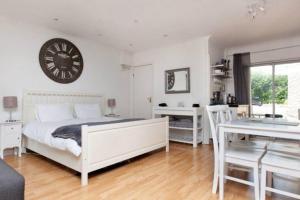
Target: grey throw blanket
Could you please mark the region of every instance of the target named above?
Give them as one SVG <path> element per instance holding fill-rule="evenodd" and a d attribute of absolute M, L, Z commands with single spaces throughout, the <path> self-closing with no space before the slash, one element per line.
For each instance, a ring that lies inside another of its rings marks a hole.
<path fill-rule="evenodd" d="M 102 122 L 94 122 L 79 124 L 68 125 L 57 128 L 52 134 L 53 137 L 61 138 L 66 139 L 71 139 L 75 140 L 78 144 L 80 147 L 81 145 L 81 126 L 84 125 L 92 126 L 110 124 L 119 123 L 135 121 L 144 120 L 141 118 L 133 118 L 131 119 L 126 119 L 110 121 Z"/>

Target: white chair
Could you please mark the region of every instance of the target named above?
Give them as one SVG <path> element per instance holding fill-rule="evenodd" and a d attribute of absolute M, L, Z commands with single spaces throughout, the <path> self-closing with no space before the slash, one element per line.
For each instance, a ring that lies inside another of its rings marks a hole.
<path fill-rule="evenodd" d="M 259 163 L 261 158 L 265 152 L 264 148 L 257 149 L 255 143 L 244 142 L 244 146 L 240 141 L 238 145 L 231 143 L 227 143 L 226 147 L 225 158 L 225 162 L 229 164 L 238 165 L 237 170 L 247 170 L 252 169 L 254 173 L 254 182 L 249 182 L 251 181 L 244 180 L 229 176 L 225 173 L 225 179 L 234 181 L 254 187 L 255 195 L 255 200 L 259 200 Z M 230 112 L 228 106 L 222 105 L 215 106 L 207 106 L 207 110 L 212 134 L 214 151 L 214 173 L 212 193 L 216 193 L 217 192 L 219 173 L 219 153 L 218 130 L 217 126 L 219 123 L 223 123 L 231 119 Z"/>
<path fill-rule="evenodd" d="M 282 140 L 276 139 L 274 142 L 270 143 L 267 147 L 268 152 L 274 152 L 288 154 L 298 156 L 300 157 L 300 145 L 298 141 L 284 140 Z"/>
<path fill-rule="evenodd" d="M 274 141 L 267 146 L 267 151 L 270 153 L 274 153 L 271 155 L 285 155 L 290 156 L 288 155 L 299 157 L 300 159 L 300 145 L 299 141 L 295 141 L 286 139 L 275 139 L 275 141 Z M 270 189 L 272 187 L 273 181 L 273 172 L 271 171 L 267 171 L 267 176 L 266 174 L 267 181 L 267 185 Z M 269 196 L 271 195 L 270 191 L 268 191 L 267 194 Z"/>
<path fill-rule="evenodd" d="M 209 109 L 213 112 L 213 116 L 214 114 L 216 115 L 211 117 L 213 118 L 215 117 L 217 118 L 213 119 L 218 121 L 216 125 L 221 122 L 230 121 L 232 121 L 233 120 L 232 113 L 228 105 L 219 105 L 215 106 L 209 106 Z M 230 142 L 231 146 L 245 148 L 252 148 L 261 149 L 265 150 L 268 144 L 269 144 L 269 140 L 260 139 L 242 140 L 241 140 L 237 139 L 239 140 L 234 140 Z M 221 111 L 222 115 L 218 114 L 219 111 L 220 113 Z M 230 134 L 227 134 L 227 138 L 228 136 Z M 212 125 L 211 122 L 210 125 Z"/>
<path fill-rule="evenodd" d="M 280 174 L 297 178 L 300 178 L 300 157 L 289 154 L 270 151 L 263 158 L 261 162 L 262 163 L 261 178 L 261 200 L 265 200 L 266 192 L 271 192 L 279 194 L 297 199 L 300 199 L 300 190 L 298 194 L 293 193 L 276 189 L 270 186 L 266 186 L 266 183 L 267 173 L 276 173 Z"/>

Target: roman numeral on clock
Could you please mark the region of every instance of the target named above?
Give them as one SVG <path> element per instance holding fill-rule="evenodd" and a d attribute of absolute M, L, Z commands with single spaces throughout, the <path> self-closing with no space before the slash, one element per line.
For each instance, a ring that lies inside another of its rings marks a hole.
<path fill-rule="evenodd" d="M 74 61 L 73 64 L 77 66 L 81 65 L 80 64 L 80 62 L 78 62 Z"/>
<path fill-rule="evenodd" d="M 73 74 L 69 71 L 68 70 L 68 74 L 71 79 L 73 76 Z"/>
<path fill-rule="evenodd" d="M 56 68 L 53 72 L 54 76 L 58 76 L 59 72 L 59 69 Z"/>
<path fill-rule="evenodd" d="M 56 53 L 54 51 L 49 48 L 46 50 L 54 55 Z"/>
<path fill-rule="evenodd" d="M 60 52 L 60 48 L 57 42 L 56 44 L 55 42 L 54 46 L 58 52 L 59 50 Z"/>
<path fill-rule="evenodd" d="M 47 64 L 47 68 L 48 70 L 52 70 L 55 66 L 56 65 L 52 62 Z"/>
<path fill-rule="evenodd" d="M 62 49 L 65 53 L 67 50 L 67 45 L 64 43 L 62 43 Z"/>
<path fill-rule="evenodd" d="M 52 61 L 53 63 L 54 59 L 55 58 L 47 56 L 46 55 L 45 60 L 50 61 Z"/>
<path fill-rule="evenodd" d="M 64 79 L 66 78 L 66 75 L 64 71 L 62 71 L 61 74 L 61 78 Z"/>
<path fill-rule="evenodd" d="M 79 70 L 75 67 L 73 65 L 72 70 L 77 73 Z"/>

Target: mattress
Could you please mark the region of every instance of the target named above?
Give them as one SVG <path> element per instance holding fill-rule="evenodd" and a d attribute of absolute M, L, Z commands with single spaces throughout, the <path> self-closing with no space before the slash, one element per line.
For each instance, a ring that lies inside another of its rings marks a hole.
<path fill-rule="evenodd" d="M 75 140 L 69 139 L 56 138 L 52 136 L 52 133 L 58 128 L 63 126 L 75 124 L 79 124 L 93 122 L 104 122 L 109 121 L 120 120 L 119 118 L 107 117 L 103 117 L 99 118 L 82 120 L 80 119 L 75 119 L 57 122 L 47 122 L 33 121 L 26 124 L 25 125 L 23 129 L 23 134 L 29 138 L 38 142 L 49 146 L 56 149 L 68 151 L 74 155 L 76 156 L 80 156 L 81 152 L 81 148 L 77 143 Z"/>

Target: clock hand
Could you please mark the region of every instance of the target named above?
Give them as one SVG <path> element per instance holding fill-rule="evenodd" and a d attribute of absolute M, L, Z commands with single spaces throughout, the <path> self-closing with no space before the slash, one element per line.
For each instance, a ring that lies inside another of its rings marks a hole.
<path fill-rule="evenodd" d="M 69 58 L 70 56 L 66 54 L 58 54 L 59 57 L 64 58 Z"/>

